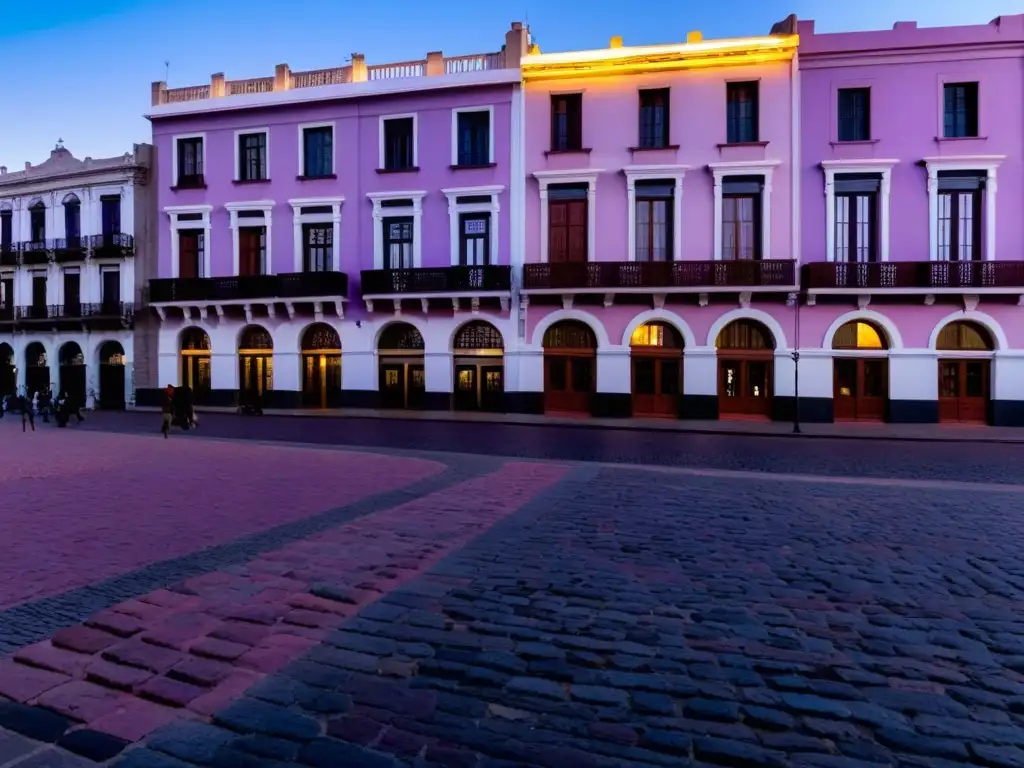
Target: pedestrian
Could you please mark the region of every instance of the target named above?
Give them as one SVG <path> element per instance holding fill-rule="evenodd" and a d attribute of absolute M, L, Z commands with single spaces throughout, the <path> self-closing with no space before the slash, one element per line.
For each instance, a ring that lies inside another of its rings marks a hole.
<path fill-rule="evenodd" d="M 168 385 L 165 389 L 162 402 L 162 424 L 161 431 L 166 439 L 167 439 L 173 416 L 174 406 L 174 386 Z"/>
<path fill-rule="evenodd" d="M 26 424 L 31 426 L 32 431 L 35 431 L 33 403 L 29 400 L 27 396 L 22 395 L 19 404 L 21 410 L 22 418 L 23 433 L 26 432 Z"/>

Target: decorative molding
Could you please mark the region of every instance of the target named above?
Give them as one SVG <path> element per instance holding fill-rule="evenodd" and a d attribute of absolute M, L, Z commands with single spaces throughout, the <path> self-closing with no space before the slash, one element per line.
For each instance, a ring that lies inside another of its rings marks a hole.
<path fill-rule="evenodd" d="M 248 219 L 256 226 L 262 225 L 265 229 L 265 243 L 264 262 L 261 266 L 262 274 L 272 273 L 272 213 L 275 204 L 273 200 L 259 200 L 244 202 L 229 202 L 224 205 L 225 209 L 229 212 L 232 241 L 232 275 L 239 275 L 240 262 L 239 213 L 243 211 L 259 211 L 263 212 L 263 217 Z"/>
<path fill-rule="evenodd" d="M 418 144 L 418 117 L 417 113 L 404 113 L 400 114 L 391 114 L 379 116 L 378 123 L 378 136 L 379 140 L 378 151 L 378 163 L 377 170 L 385 170 L 385 124 L 387 121 L 411 118 L 413 122 L 412 127 L 413 151 L 412 164 L 413 168 L 418 168 L 419 163 Z"/>
<path fill-rule="evenodd" d="M 821 165 L 825 176 L 826 215 L 826 259 L 831 262 L 835 261 L 835 197 L 834 186 L 836 174 L 847 173 L 878 173 L 881 177 L 880 196 L 878 208 L 879 224 L 879 261 L 889 262 L 890 246 L 891 195 L 891 176 L 892 168 L 899 163 L 899 159 L 857 159 L 855 160 L 832 160 L 822 161 Z"/>
<path fill-rule="evenodd" d="M 372 202 L 374 258 L 374 269 L 384 269 L 384 250 L 383 223 L 386 218 L 410 216 L 413 218 L 413 268 L 419 268 L 422 263 L 422 201 L 428 192 L 421 190 L 415 191 L 381 192 L 367 193 L 367 198 Z M 386 215 L 381 203 L 392 200 L 410 200 L 412 205 L 399 207 L 388 207 Z"/>
<path fill-rule="evenodd" d="M 673 261 L 682 261 L 682 212 L 683 182 L 686 171 L 691 167 L 687 165 L 632 165 L 623 168 L 627 183 L 628 240 L 627 253 L 629 261 L 636 261 L 636 202 L 635 185 L 637 181 L 652 180 L 670 180 L 674 182 L 672 234 L 673 241 L 672 245 Z"/>
<path fill-rule="evenodd" d="M 992 262 L 996 257 L 996 222 L 997 170 L 1006 156 L 1002 155 L 962 155 L 958 156 L 927 157 L 923 158 L 928 175 L 927 186 L 929 202 L 929 256 L 931 261 L 938 260 L 938 173 L 945 171 L 986 171 L 986 178 L 984 208 L 984 222 L 985 232 L 983 240 L 984 249 L 983 260 Z"/>
<path fill-rule="evenodd" d="M 495 160 L 494 131 L 494 105 L 480 105 L 482 106 L 460 107 L 452 109 L 451 156 L 451 166 L 458 166 L 458 119 L 461 114 L 484 112 L 488 114 L 488 162 L 493 164 Z"/>
<path fill-rule="evenodd" d="M 587 188 L 587 211 L 588 215 L 587 262 L 593 262 L 596 237 L 596 185 L 598 176 L 604 169 L 576 169 L 560 171 L 537 171 L 532 175 L 538 180 L 541 207 L 540 214 L 540 263 L 548 262 L 548 231 L 549 227 L 548 188 L 550 184 L 585 184 Z"/>
<path fill-rule="evenodd" d="M 294 198 L 287 201 L 292 208 L 293 216 L 293 272 L 303 272 L 303 257 L 302 224 L 329 223 L 333 226 L 332 268 L 336 271 L 340 271 L 340 237 L 341 209 L 345 199 L 342 195 L 330 197 Z M 305 207 L 326 207 L 331 206 L 331 213 L 313 214 L 302 214 L 301 209 Z"/>
<path fill-rule="evenodd" d="M 164 207 L 163 211 L 169 216 L 171 236 L 171 278 L 178 278 L 180 271 L 180 247 L 178 235 L 178 229 L 202 229 L 204 234 L 203 243 L 203 251 L 200 264 L 202 271 L 201 277 L 209 277 L 211 272 L 210 242 L 211 232 L 211 213 L 214 206 L 207 204 L 198 205 L 177 205 Z M 202 219 L 183 221 L 179 218 L 183 214 L 200 214 Z"/>
<path fill-rule="evenodd" d="M 500 209 L 500 195 L 505 189 L 504 185 L 488 185 L 475 187 L 446 188 L 441 190 L 448 200 L 448 206 L 450 238 L 450 262 L 452 266 L 458 266 L 460 261 L 460 243 L 459 222 L 460 214 L 486 212 L 490 213 L 489 237 L 489 255 L 491 264 L 501 264 L 500 256 L 499 217 Z M 458 203 L 456 198 L 465 196 L 490 197 L 490 203 Z"/>
<path fill-rule="evenodd" d="M 781 160 L 765 160 L 763 161 L 737 162 L 721 162 L 709 164 L 708 168 L 712 172 L 714 183 L 714 207 L 713 258 L 717 261 L 722 260 L 722 235 L 723 197 L 722 186 L 724 178 L 732 176 L 761 176 L 765 179 L 761 199 L 762 245 L 761 259 L 766 261 L 771 259 L 771 219 L 772 177 L 774 169 L 781 164 Z"/>

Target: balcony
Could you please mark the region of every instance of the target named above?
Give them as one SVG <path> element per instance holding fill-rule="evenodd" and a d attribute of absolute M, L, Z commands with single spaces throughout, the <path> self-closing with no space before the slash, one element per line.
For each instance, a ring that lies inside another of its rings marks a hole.
<path fill-rule="evenodd" d="M 18 245 L 14 244 L 4 244 L 0 246 L 0 266 L 9 267 L 13 267 L 19 265 L 19 258 L 20 254 Z"/>
<path fill-rule="evenodd" d="M 57 325 L 66 325 L 70 323 L 92 325 L 112 325 L 116 327 L 130 327 L 134 317 L 134 304 L 126 302 L 107 302 L 97 303 L 68 302 L 63 304 L 41 305 L 27 305 L 9 308 L 6 315 L 0 306 L 0 322 L 13 320 L 18 323 L 32 324 L 37 323 L 51 323 Z"/>
<path fill-rule="evenodd" d="M 487 265 L 483 266 L 454 266 L 433 268 L 365 270 L 361 272 L 361 293 L 369 311 L 373 312 L 373 302 L 377 299 L 391 299 L 396 309 L 400 308 L 402 299 L 419 299 L 425 313 L 431 299 L 448 299 L 458 310 L 460 298 L 468 298 L 473 308 L 478 308 L 481 299 L 496 300 L 506 312 L 511 296 L 511 267 L 506 265 Z"/>
<path fill-rule="evenodd" d="M 62 263 L 84 261 L 87 254 L 87 238 L 76 237 L 74 238 L 64 238 L 52 240 L 50 246 L 55 262 Z"/>
<path fill-rule="evenodd" d="M 132 235 L 120 233 L 109 233 L 105 234 L 94 235 L 89 238 L 89 244 L 93 258 L 104 259 L 118 259 L 133 256 L 135 252 L 134 239 Z"/>
<path fill-rule="evenodd" d="M 583 262 L 528 264 L 524 267 L 524 291 L 544 293 L 578 293 L 653 292 L 657 293 L 746 291 L 759 289 L 782 291 L 794 289 L 796 284 L 795 260 L 773 260 L 759 261 L 689 261 L 667 262 Z"/>
<path fill-rule="evenodd" d="M 906 293 L 1024 293 L 1024 261 L 926 261 L 922 262 L 890 262 L 856 263 L 823 262 L 804 265 L 803 285 L 809 292 L 824 293 L 869 293 L 877 291 L 900 291 Z"/>
<path fill-rule="evenodd" d="M 9 303 L 0 303 L 0 323 L 10 323 L 15 320 L 16 314 L 14 305 Z"/>
<path fill-rule="evenodd" d="M 49 263 L 51 253 L 49 245 L 46 241 L 27 241 L 20 243 L 19 249 L 22 255 L 22 264 L 27 265 L 45 265 Z"/>
<path fill-rule="evenodd" d="M 348 285 L 347 274 L 339 272 L 305 272 L 235 277 L 156 279 L 150 281 L 150 304 L 188 303 L 195 304 L 242 303 L 247 301 L 312 299 L 317 298 L 331 299 L 347 297 Z"/>

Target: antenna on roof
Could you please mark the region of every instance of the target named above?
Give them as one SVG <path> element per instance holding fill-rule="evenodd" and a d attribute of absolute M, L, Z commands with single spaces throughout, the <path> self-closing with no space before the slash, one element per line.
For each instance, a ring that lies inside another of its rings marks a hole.
<path fill-rule="evenodd" d="M 169 71 L 170 63 L 169 59 L 164 61 L 165 69 L 165 82 L 166 84 L 169 80 Z"/>

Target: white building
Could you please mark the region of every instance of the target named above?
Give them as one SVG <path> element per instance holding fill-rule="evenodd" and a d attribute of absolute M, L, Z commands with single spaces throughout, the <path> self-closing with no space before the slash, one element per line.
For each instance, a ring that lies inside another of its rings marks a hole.
<path fill-rule="evenodd" d="M 139 145 L 121 157 L 78 160 L 59 143 L 46 161 L 12 173 L 0 166 L 0 396 L 19 391 L 31 395 L 48 387 L 56 394 L 62 390 L 83 405 L 115 409 L 124 407 L 134 388 L 133 361 L 138 357 L 133 331 L 137 323 L 145 328 L 145 314 L 137 310 L 155 253 L 148 240 L 152 201 L 148 185 L 153 152 L 151 145 Z"/>

